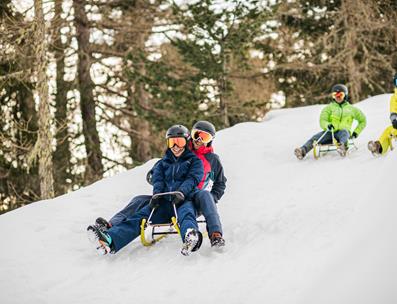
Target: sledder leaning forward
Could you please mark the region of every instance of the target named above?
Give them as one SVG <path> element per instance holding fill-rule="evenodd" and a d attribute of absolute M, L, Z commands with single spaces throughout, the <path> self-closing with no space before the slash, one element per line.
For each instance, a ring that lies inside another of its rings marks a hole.
<path fill-rule="evenodd" d="M 397 139 L 397 72 L 394 77 L 394 93 L 391 97 L 390 102 L 390 113 L 391 111 L 390 118 L 392 125 L 386 128 L 380 137 L 377 141 L 370 141 L 368 144 L 368 148 L 374 155 L 378 155 L 385 154 L 392 146 L 392 138 Z"/>
<path fill-rule="evenodd" d="M 303 159 L 308 152 L 313 149 L 313 144 L 315 141 L 319 144 L 332 144 L 333 137 L 338 141 L 337 151 L 342 157 L 346 156 L 349 138 L 357 138 L 358 136 L 366 126 L 366 118 L 362 111 L 349 103 L 349 99 L 348 90 L 346 86 L 342 84 L 337 84 L 332 87 L 332 100 L 322 111 L 320 115 L 320 127 L 324 130 L 316 134 L 311 138 L 302 146 L 294 151 L 295 155 L 299 160 Z M 351 128 L 354 120 L 358 122 L 357 126 L 351 133 Z"/>

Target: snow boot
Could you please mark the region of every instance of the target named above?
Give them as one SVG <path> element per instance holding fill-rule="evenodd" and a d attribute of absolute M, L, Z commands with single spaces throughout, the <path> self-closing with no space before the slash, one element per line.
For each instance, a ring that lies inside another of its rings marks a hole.
<path fill-rule="evenodd" d="M 382 154 L 382 147 L 379 141 L 369 141 L 368 143 L 368 147 L 369 151 L 371 151 L 374 156 L 377 156 Z"/>
<path fill-rule="evenodd" d="M 200 231 L 190 228 L 186 231 L 185 238 L 181 251 L 181 254 L 186 256 L 190 255 L 191 252 L 197 251 L 200 247 L 202 243 L 202 235 Z"/>
<path fill-rule="evenodd" d="M 95 225 L 103 231 L 106 231 L 111 228 L 111 224 L 105 219 L 101 217 L 98 217 L 95 222 Z"/>
<path fill-rule="evenodd" d="M 91 243 L 95 245 L 95 248 L 98 254 L 103 255 L 105 255 L 109 253 L 114 253 L 114 249 L 112 245 L 112 239 L 106 231 L 102 231 L 100 228 L 95 225 L 91 225 L 87 227 L 87 234 L 89 239 Z"/>
<path fill-rule="evenodd" d="M 217 232 L 213 232 L 210 238 L 211 247 L 220 248 L 225 246 L 225 240 L 223 238 L 221 233 Z"/>
<path fill-rule="evenodd" d="M 305 156 L 307 152 L 306 151 L 304 147 L 300 147 L 302 148 L 296 148 L 294 151 L 295 156 L 300 160 L 302 160 Z"/>
<path fill-rule="evenodd" d="M 348 149 L 346 145 L 344 144 L 340 144 L 337 148 L 336 150 L 339 154 L 341 157 L 345 157 L 347 155 L 347 151 Z"/>

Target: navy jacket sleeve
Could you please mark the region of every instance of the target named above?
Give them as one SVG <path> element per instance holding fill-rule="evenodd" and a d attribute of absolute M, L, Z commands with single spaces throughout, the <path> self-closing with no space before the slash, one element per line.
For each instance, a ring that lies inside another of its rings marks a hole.
<path fill-rule="evenodd" d="M 164 160 L 159 160 L 161 161 L 157 162 L 153 168 L 152 180 L 153 188 L 153 194 L 155 194 L 165 192 L 165 186 L 166 188 L 164 173 L 163 169 L 163 165 L 162 161 Z"/>
<path fill-rule="evenodd" d="M 194 189 L 195 189 L 200 182 L 203 177 L 204 173 L 204 170 L 203 165 L 201 160 L 192 153 L 192 159 L 191 157 L 192 162 L 190 166 L 190 168 L 186 178 L 182 184 L 180 186 L 178 190 L 182 192 L 186 198 Z"/>
<path fill-rule="evenodd" d="M 211 194 L 213 195 L 214 199 L 216 202 L 221 199 L 223 195 L 226 188 L 226 184 L 227 178 L 225 177 L 223 167 L 221 163 L 218 155 L 213 155 L 215 156 L 215 160 L 213 168 L 215 177 L 213 187 L 212 185 Z"/>

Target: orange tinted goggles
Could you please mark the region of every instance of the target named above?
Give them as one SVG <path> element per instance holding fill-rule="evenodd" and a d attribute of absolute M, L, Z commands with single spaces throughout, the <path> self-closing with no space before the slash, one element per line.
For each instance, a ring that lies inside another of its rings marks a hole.
<path fill-rule="evenodd" d="M 185 147 L 187 142 L 185 138 L 183 137 L 172 137 L 167 139 L 167 144 L 168 148 L 171 148 L 175 146 L 176 145 L 180 148 L 181 148 Z"/>
<path fill-rule="evenodd" d="M 193 140 L 197 141 L 200 140 L 204 143 L 206 144 L 212 141 L 213 140 L 213 136 L 211 134 L 201 130 L 195 130 L 195 129 L 191 132 Z"/>
<path fill-rule="evenodd" d="M 344 99 L 345 97 L 345 93 L 341 91 L 339 92 L 332 92 L 332 96 L 335 100 L 335 98 L 339 98 Z"/>

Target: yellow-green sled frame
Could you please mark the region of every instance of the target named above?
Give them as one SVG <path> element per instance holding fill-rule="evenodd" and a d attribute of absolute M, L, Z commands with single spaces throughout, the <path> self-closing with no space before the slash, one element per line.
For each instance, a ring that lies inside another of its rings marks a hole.
<path fill-rule="evenodd" d="M 327 154 L 328 152 L 332 152 L 337 150 L 340 144 L 336 139 L 335 140 L 333 129 L 332 132 L 332 144 L 321 144 L 317 143 L 320 142 L 323 137 L 328 131 L 323 134 L 319 139 L 319 140 L 313 142 L 313 155 L 315 159 L 318 159 L 323 155 Z M 355 144 L 352 138 L 351 137 L 348 141 L 348 149 L 347 153 L 351 153 L 352 150 L 357 150 L 358 148 Z"/>
<path fill-rule="evenodd" d="M 178 223 L 177 212 L 175 204 L 173 204 L 174 215 L 171 219 L 170 223 L 157 224 L 153 224 L 151 221 L 153 214 L 157 208 L 153 208 L 148 218 L 149 219 L 142 219 L 140 227 L 141 229 L 140 237 L 142 245 L 146 246 L 150 246 L 154 244 L 162 239 L 168 235 L 172 234 L 176 234 L 181 235 L 180 228 Z M 153 195 L 152 199 L 168 195 L 176 195 L 178 192 L 167 192 L 165 193 L 161 193 Z M 205 223 L 205 220 L 198 220 L 197 223 Z"/>

